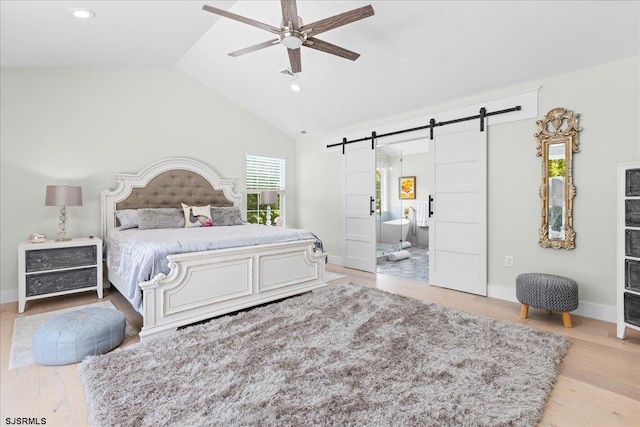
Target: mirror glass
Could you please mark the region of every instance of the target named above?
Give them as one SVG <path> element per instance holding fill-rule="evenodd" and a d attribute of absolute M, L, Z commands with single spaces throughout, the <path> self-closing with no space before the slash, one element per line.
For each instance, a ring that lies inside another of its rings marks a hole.
<path fill-rule="evenodd" d="M 575 245 L 575 231 L 573 227 L 573 202 L 576 192 L 573 182 L 573 153 L 579 150 L 579 140 L 578 115 L 562 108 L 555 108 L 547 113 L 543 119 L 537 121 L 538 131 L 535 135 L 538 139 L 536 155 L 542 157 L 542 180 L 539 192 L 542 204 L 541 215 L 541 225 L 539 235 L 539 245 L 546 248 L 565 249 L 573 249 Z"/>
<path fill-rule="evenodd" d="M 566 177 L 566 162 L 565 151 L 566 143 L 555 143 L 549 145 L 547 160 L 548 162 L 548 187 L 549 197 L 548 210 L 547 214 L 549 219 L 549 238 L 553 240 L 565 240 L 566 212 L 565 193 Z"/>

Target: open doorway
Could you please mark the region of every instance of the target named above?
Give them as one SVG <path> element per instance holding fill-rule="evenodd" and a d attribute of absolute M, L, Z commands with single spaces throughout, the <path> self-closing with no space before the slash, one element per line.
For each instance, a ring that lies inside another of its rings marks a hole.
<path fill-rule="evenodd" d="M 428 183 L 428 142 L 423 139 L 390 144 L 378 143 L 376 150 L 376 242 L 377 273 L 413 279 L 429 283 L 429 244 L 428 201 L 429 194 Z"/>

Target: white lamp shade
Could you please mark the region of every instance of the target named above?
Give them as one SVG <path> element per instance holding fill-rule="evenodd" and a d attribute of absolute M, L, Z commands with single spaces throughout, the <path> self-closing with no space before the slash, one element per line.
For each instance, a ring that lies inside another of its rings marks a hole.
<path fill-rule="evenodd" d="M 262 191 L 260 194 L 260 204 L 273 204 L 277 203 L 277 200 L 278 196 L 276 191 Z"/>
<path fill-rule="evenodd" d="M 79 186 L 55 185 L 48 185 L 46 189 L 45 206 L 82 206 L 82 188 Z"/>

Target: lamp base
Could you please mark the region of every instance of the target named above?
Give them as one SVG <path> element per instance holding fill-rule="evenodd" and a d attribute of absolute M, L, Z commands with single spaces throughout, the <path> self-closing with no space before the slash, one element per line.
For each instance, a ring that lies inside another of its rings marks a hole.
<path fill-rule="evenodd" d="M 59 218 L 61 222 L 59 224 L 58 239 L 55 240 L 58 241 L 69 241 L 73 239 L 67 235 L 66 227 L 67 229 L 66 220 L 67 222 L 66 207 L 62 206 L 60 210 L 60 214 Z"/>

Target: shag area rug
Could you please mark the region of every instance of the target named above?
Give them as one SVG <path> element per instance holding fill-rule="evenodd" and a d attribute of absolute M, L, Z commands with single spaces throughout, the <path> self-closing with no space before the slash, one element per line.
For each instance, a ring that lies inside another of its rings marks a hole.
<path fill-rule="evenodd" d="M 570 346 L 569 340 L 562 336 L 352 284 L 327 288 L 181 330 L 166 337 L 119 349 L 110 353 L 85 359 L 79 367 L 93 426 L 321 426 L 534 426 L 541 417 L 545 402 L 557 376 L 562 358 Z"/>
<path fill-rule="evenodd" d="M 35 363 L 33 358 L 32 345 L 33 336 L 39 327 L 45 322 L 51 318 L 65 312 L 73 311 L 89 307 L 97 307 L 118 310 L 110 301 L 101 301 L 101 302 L 69 308 L 15 318 L 14 323 L 9 364 L 9 369 L 13 369 Z M 137 335 L 137 332 L 127 320 L 125 332 L 125 337 Z"/>

